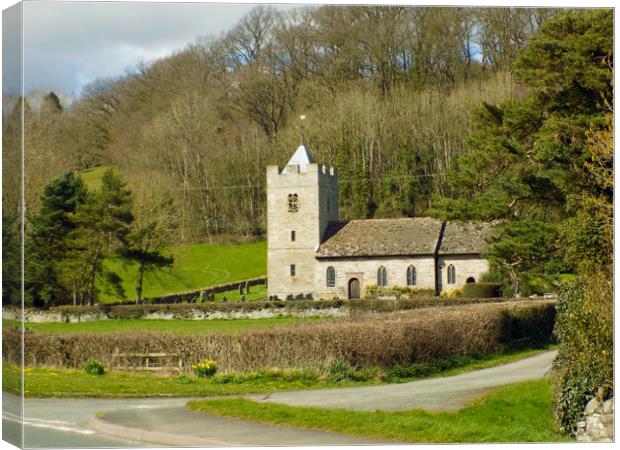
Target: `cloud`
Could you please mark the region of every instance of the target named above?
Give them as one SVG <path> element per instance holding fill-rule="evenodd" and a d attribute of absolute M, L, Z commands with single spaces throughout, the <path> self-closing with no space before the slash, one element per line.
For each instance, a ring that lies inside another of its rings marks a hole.
<path fill-rule="evenodd" d="M 239 19 L 253 8 L 253 4 L 164 3 L 84 2 L 34 2 L 23 2 L 24 14 L 24 85 L 26 92 L 44 87 L 78 95 L 84 85 L 98 78 L 122 75 L 126 70 L 141 62 L 163 57 L 183 48 L 200 36 L 212 35 L 219 36 L 237 23 Z M 277 5 L 278 9 L 289 9 L 300 5 Z"/>

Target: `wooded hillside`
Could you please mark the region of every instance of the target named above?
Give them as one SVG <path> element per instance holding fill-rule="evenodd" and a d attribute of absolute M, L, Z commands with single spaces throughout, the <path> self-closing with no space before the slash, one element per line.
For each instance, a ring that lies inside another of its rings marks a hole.
<path fill-rule="evenodd" d="M 507 9 L 325 6 L 282 13 L 261 5 L 253 10 L 222 38 L 200 38 L 176 55 L 137 67 L 123 77 L 97 81 L 86 87 L 80 99 L 64 110 L 55 94 L 50 94 L 37 112 L 26 104 L 26 199 L 29 213 L 37 211 L 43 186 L 64 172 L 99 166 L 113 166 L 124 176 L 138 209 L 146 213 L 169 193 L 179 217 L 178 241 L 201 241 L 218 234 L 256 235 L 264 233 L 264 166 L 284 163 L 299 143 L 299 114 L 306 114 L 306 143 L 319 161 L 338 167 L 341 185 L 341 214 L 342 218 L 417 216 L 426 214 L 432 195 L 443 193 L 457 158 L 467 152 L 471 111 L 485 101 L 493 104 L 525 94 L 511 79 L 510 66 L 516 55 L 553 11 L 546 9 Z M 19 107 L 5 121 L 4 148 L 16 146 Z M 17 197 L 14 177 L 5 177 L 3 189 L 7 206 Z M 19 163 L 8 158 L 4 162 L 10 166 Z"/>

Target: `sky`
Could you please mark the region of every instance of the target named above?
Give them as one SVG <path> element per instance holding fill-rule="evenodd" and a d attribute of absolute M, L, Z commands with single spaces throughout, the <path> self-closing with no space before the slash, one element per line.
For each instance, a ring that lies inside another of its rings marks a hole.
<path fill-rule="evenodd" d="M 40 89 L 53 90 L 79 98 L 82 87 L 98 78 L 122 75 L 129 69 L 141 62 L 148 62 L 182 49 L 201 36 L 218 36 L 232 28 L 255 4 L 169 3 L 63 2 L 24 1 L 23 15 L 24 37 L 24 88 L 26 93 Z M 4 94 L 17 93 L 19 85 L 19 73 L 12 69 L 16 65 L 5 62 L 18 60 L 19 50 L 18 40 L 9 38 L 11 32 L 15 33 L 15 26 L 11 27 L 5 13 L 3 40 L 3 86 Z M 278 9 L 290 9 L 301 6 L 281 4 L 273 6 Z"/>

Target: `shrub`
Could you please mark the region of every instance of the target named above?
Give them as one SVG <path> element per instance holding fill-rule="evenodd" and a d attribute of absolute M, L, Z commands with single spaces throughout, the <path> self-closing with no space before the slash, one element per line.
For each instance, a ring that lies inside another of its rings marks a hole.
<path fill-rule="evenodd" d="M 345 362 L 358 370 L 373 367 L 385 367 L 439 358 L 496 352 L 515 344 L 514 339 L 522 339 L 524 333 L 535 332 L 537 341 L 551 335 L 553 301 L 529 301 L 416 309 L 378 314 L 361 314 L 353 319 L 345 318 L 293 326 L 244 331 L 238 334 L 178 335 L 170 333 L 136 332 L 105 334 L 88 333 L 71 335 L 25 332 L 25 365 L 44 365 L 73 368 L 80 367 L 83 361 L 92 358 L 111 364 L 114 349 L 121 353 L 150 353 L 165 352 L 171 355 L 162 359 L 162 365 L 176 366 L 180 360 L 189 370 L 195 361 L 212 358 L 218 361 L 220 371 L 251 372 L 274 366 L 283 369 L 318 366 L 328 361 Z M 2 348 L 4 358 L 9 362 L 19 362 L 20 354 L 10 348 L 19 348 L 20 331 L 8 328 L 2 331 L 5 343 Z M 417 301 L 400 300 L 415 308 Z M 380 305 L 397 303 L 374 301 Z M 511 327 L 510 332 L 502 329 L 507 326 Z M 448 303 L 460 300 L 441 300 Z"/>
<path fill-rule="evenodd" d="M 336 361 L 331 363 L 328 369 L 328 375 L 331 380 L 335 381 L 339 381 L 343 380 L 348 379 L 353 370 L 351 366 L 348 362 L 344 361 Z"/>
<path fill-rule="evenodd" d="M 496 283 L 488 282 L 479 282 L 477 283 L 466 283 L 463 287 L 461 291 L 461 296 L 464 298 L 495 298 L 500 296 L 500 284 Z"/>
<path fill-rule="evenodd" d="M 104 365 L 101 361 L 93 359 L 88 359 L 84 365 L 84 371 L 89 375 L 98 375 L 96 376 L 103 375 L 105 372 Z"/>
<path fill-rule="evenodd" d="M 213 376 L 217 372 L 218 368 L 216 361 L 207 359 L 201 363 L 192 365 L 192 368 L 196 376 L 200 378 L 205 378 Z"/>
<path fill-rule="evenodd" d="M 613 395 L 613 275 L 604 271 L 586 276 L 581 276 L 560 289 L 557 306 L 557 320 L 554 331 L 560 342 L 560 349 L 554 367 L 557 378 L 554 395 L 554 410 L 563 432 L 570 435 L 574 435 L 587 402 L 597 394 L 603 401 Z"/>

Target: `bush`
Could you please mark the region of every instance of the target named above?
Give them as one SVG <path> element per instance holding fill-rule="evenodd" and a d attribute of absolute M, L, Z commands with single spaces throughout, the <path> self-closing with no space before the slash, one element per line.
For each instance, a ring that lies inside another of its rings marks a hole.
<path fill-rule="evenodd" d="M 319 367 L 327 361 L 345 362 L 358 370 L 374 367 L 385 367 L 440 358 L 497 352 L 515 344 L 514 339 L 521 340 L 525 333 L 534 332 L 536 341 L 551 335 L 554 303 L 550 301 L 522 301 L 516 302 L 416 309 L 378 314 L 361 314 L 353 319 L 342 319 L 284 327 L 243 331 L 237 334 L 179 335 L 170 333 L 136 332 L 103 334 L 89 333 L 71 335 L 25 332 L 25 364 L 76 368 L 89 358 L 98 359 L 110 366 L 114 348 L 121 353 L 169 353 L 169 358 L 162 358 L 162 365 L 175 366 L 181 361 L 189 370 L 195 361 L 212 358 L 218 361 L 220 371 L 250 372 L 272 367 L 285 369 L 305 367 Z M 7 328 L 3 331 L 3 357 L 9 362 L 18 362 L 21 355 L 10 348 L 19 348 L 20 331 Z M 379 305 L 393 304 L 397 302 L 374 301 Z M 416 301 L 407 300 L 411 305 L 416 305 Z M 448 303 L 460 300 L 441 300 Z"/>
<path fill-rule="evenodd" d="M 597 394 L 603 401 L 613 396 L 613 275 L 602 271 L 587 277 L 580 277 L 560 289 L 557 307 L 557 319 L 554 331 L 560 342 L 560 349 L 554 367 L 558 380 L 555 387 L 554 400 L 554 410 L 563 432 L 569 435 L 574 435 L 587 402 Z"/>
<path fill-rule="evenodd" d="M 335 381 L 339 381 L 343 380 L 348 379 L 353 371 L 351 366 L 348 362 L 344 361 L 336 361 L 331 364 L 328 368 L 328 375 L 331 380 Z"/>
<path fill-rule="evenodd" d="M 488 282 L 479 282 L 477 283 L 466 283 L 463 287 L 461 291 L 461 297 L 466 298 L 495 298 L 500 297 L 500 284 L 496 283 Z"/>
<path fill-rule="evenodd" d="M 104 366 L 101 361 L 93 359 L 88 359 L 84 365 L 84 371 L 89 375 L 98 375 L 96 376 L 103 375 L 105 372 Z"/>
<path fill-rule="evenodd" d="M 217 372 L 218 368 L 216 361 L 212 360 L 206 360 L 201 363 L 195 364 L 191 366 L 196 376 L 200 378 L 205 378 L 213 376 Z"/>

